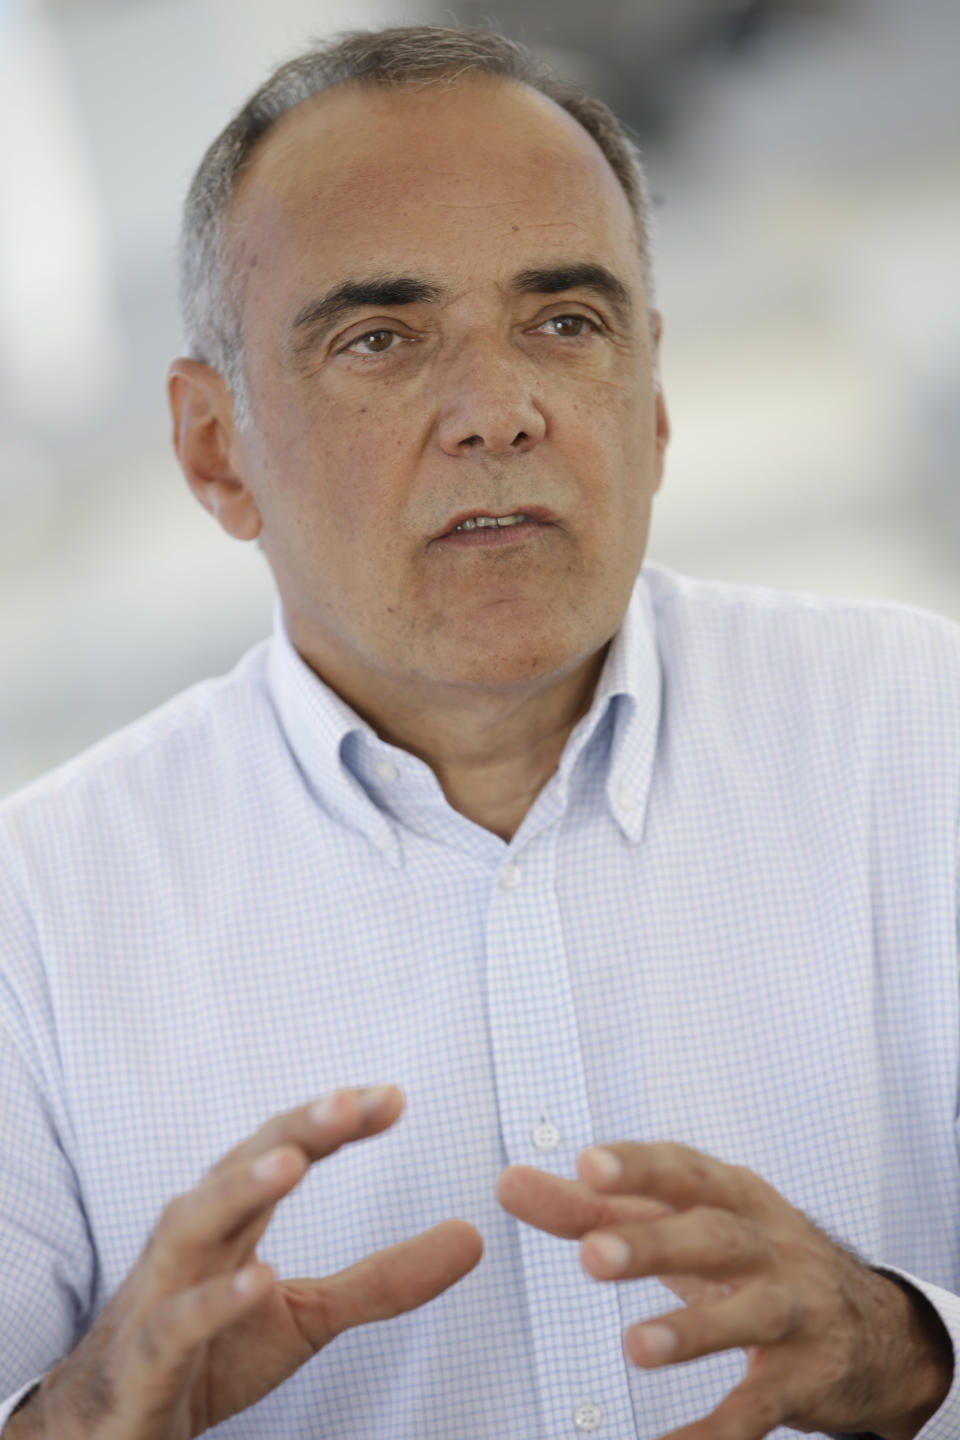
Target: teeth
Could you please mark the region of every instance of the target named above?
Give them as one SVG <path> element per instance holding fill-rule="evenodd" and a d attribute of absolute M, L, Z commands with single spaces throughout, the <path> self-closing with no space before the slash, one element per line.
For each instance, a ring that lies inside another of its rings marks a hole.
<path fill-rule="evenodd" d="M 507 527 L 523 523 L 527 517 L 522 514 L 514 514 L 497 518 L 482 515 L 466 520 L 455 527 L 459 531 L 472 531 L 478 528 L 484 528 Z"/>

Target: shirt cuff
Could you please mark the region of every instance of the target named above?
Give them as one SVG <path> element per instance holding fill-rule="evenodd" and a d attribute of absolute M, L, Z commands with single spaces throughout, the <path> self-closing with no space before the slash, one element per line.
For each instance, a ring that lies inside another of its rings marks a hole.
<path fill-rule="evenodd" d="M 956 1362 L 960 1354 L 960 1297 L 952 1292 L 931 1284 L 893 1266 L 873 1266 L 878 1272 L 898 1277 L 910 1287 L 923 1294 L 939 1316 L 951 1340 L 955 1360 L 952 1384 L 944 1402 L 917 1434 L 914 1440 L 956 1440 L 960 1433 L 960 1363 Z"/>
<path fill-rule="evenodd" d="M 38 1389 L 44 1377 L 41 1375 L 25 1384 L 16 1392 L 0 1401 L 0 1434 L 2 1434 L 7 1422 L 20 1405 L 33 1390 Z"/>

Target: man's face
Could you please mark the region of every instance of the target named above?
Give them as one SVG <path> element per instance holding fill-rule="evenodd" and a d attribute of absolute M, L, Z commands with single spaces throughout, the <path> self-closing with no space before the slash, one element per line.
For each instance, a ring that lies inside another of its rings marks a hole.
<path fill-rule="evenodd" d="M 366 695 L 407 692 L 427 698 L 439 687 L 534 690 L 590 661 L 618 628 L 643 556 L 668 428 L 655 377 L 641 266 L 629 204 L 597 146 L 563 110 L 525 88 L 483 79 L 422 91 L 342 86 L 290 112 L 264 142 L 234 201 L 232 255 L 243 293 L 243 331 L 253 422 L 232 438 L 231 458 L 245 481 L 295 645 L 325 678 L 361 708 Z M 471 521 L 527 517 L 502 526 Z"/>

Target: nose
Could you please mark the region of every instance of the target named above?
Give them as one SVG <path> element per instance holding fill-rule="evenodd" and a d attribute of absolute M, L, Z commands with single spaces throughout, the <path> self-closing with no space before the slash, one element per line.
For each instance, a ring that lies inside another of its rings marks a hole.
<path fill-rule="evenodd" d="M 472 454 L 501 458 L 511 454 L 525 453 L 535 447 L 546 433 L 546 421 L 531 392 L 529 375 L 521 357 L 511 356 L 503 347 L 503 343 L 487 339 L 463 345 L 457 355 L 451 358 L 440 379 L 438 438 L 441 447 L 447 454 L 458 456 Z"/>

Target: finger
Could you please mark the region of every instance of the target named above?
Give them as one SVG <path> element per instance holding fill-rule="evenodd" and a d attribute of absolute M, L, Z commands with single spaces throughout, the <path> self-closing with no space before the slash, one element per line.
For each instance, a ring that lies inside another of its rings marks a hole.
<path fill-rule="evenodd" d="M 764 1382 L 749 1377 L 730 1392 L 715 1410 L 698 1421 L 662 1436 L 659 1440 L 761 1440 L 789 1418 L 790 1410 L 777 1391 Z"/>
<path fill-rule="evenodd" d="M 712 1280 L 741 1276 L 770 1261 L 770 1243 L 764 1230 L 745 1217 L 713 1207 L 699 1206 L 641 1225 L 623 1225 L 585 1235 L 581 1252 L 583 1266 L 595 1279 L 616 1279 L 665 1274 L 692 1275 Z"/>
<path fill-rule="evenodd" d="M 230 1165 L 239 1160 L 252 1160 L 281 1144 L 298 1144 L 311 1161 L 324 1158 L 346 1143 L 378 1134 L 394 1123 L 403 1110 L 403 1095 L 397 1086 L 375 1086 L 362 1089 L 341 1089 L 304 1105 L 272 1117 L 257 1131 L 226 1154 L 214 1169 Z"/>
<path fill-rule="evenodd" d="M 217 1253 L 242 1237 L 250 1242 L 251 1252 L 270 1219 L 277 1202 L 293 1189 L 309 1169 L 309 1162 L 300 1147 L 284 1144 L 251 1161 L 239 1161 L 228 1168 L 217 1167 L 193 1190 L 173 1198 L 162 1211 L 146 1253 L 155 1283 L 162 1292 L 201 1277 L 207 1262 L 215 1263 L 223 1257 Z"/>
<path fill-rule="evenodd" d="M 198 1186 L 168 1202 L 156 1226 L 148 1251 L 154 1283 L 162 1293 L 200 1279 L 208 1266 L 225 1258 L 210 1253 L 214 1247 L 232 1246 L 250 1254 L 270 1221 L 276 1203 L 293 1189 L 313 1162 L 331 1155 L 346 1142 L 376 1134 L 391 1125 L 402 1110 L 403 1098 L 397 1087 L 377 1087 L 368 1091 L 346 1090 L 272 1118 L 253 1137 L 236 1147 L 206 1174 Z M 236 1268 L 232 1256 L 228 1268 Z"/>
<path fill-rule="evenodd" d="M 661 1284 L 672 1291 L 687 1305 L 711 1303 L 732 1293 L 734 1288 L 733 1284 L 719 1281 L 711 1281 L 694 1276 L 671 1274 L 659 1274 L 657 1278 Z"/>
<path fill-rule="evenodd" d="M 370 1255 L 358 1263 L 324 1280 L 290 1280 L 281 1285 L 284 1296 L 297 1313 L 298 1324 L 316 1351 L 347 1328 L 390 1318 L 414 1309 L 437 1296 L 470 1271 L 482 1256 L 483 1244 L 479 1232 L 468 1222 L 451 1219 L 400 1243 Z"/>
<path fill-rule="evenodd" d="M 597 1191 L 606 1194 L 637 1194 L 660 1200 L 677 1209 L 703 1204 L 747 1214 L 763 1214 L 775 1192 L 758 1176 L 744 1167 L 727 1164 L 692 1148 L 667 1142 L 636 1144 L 627 1142 L 589 1148 L 578 1157 L 578 1171 L 580 1178 Z"/>
<path fill-rule="evenodd" d="M 654 1219 L 670 1213 L 670 1208 L 660 1202 L 632 1196 L 600 1196 L 587 1184 L 552 1175 L 532 1167 L 516 1165 L 504 1170 L 498 1178 L 496 1192 L 500 1205 L 516 1218 L 562 1238 L 579 1239 L 589 1231 L 634 1220 Z"/>
<path fill-rule="evenodd" d="M 687 1307 L 657 1319 L 630 1327 L 624 1335 L 624 1352 L 633 1364 L 647 1368 L 669 1363 L 677 1363 L 728 1350 L 763 1344 L 776 1344 L 797 1331 L 802 1323 L 800 1304 L 784 1287 L 755 1281 L 734 1294 L 709 1305 Z"/>
<path fill-rule="evenodd" d="M 136 1356 L 140 1372 L 139 1386 L 145 1389 L 150 1384 L 154 1385 L 179 1369 L 199 1347 L 209 1342 L 222 1330 L 242 1318 L 264 1300 L 275 1284 L 275 1274 L 269 1265 L 253 1264 L 231 1275 L 221 1275 L 168 1297 L 153 1307 L 137 1335 Z"/>

